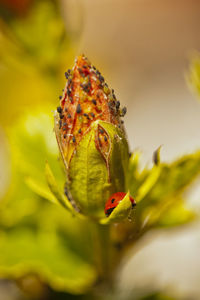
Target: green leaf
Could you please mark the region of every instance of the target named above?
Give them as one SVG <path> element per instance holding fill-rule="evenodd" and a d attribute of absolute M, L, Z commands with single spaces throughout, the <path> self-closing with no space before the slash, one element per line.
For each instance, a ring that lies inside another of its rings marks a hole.
<path fill-rule="evenodd" d="M 129 217 L 132 208 L 132 204 L 130 200 L 130 196 L 129 191 L 126 195 L 119 203 L 109 216 L 109 217 L 101 219 L 100 222 L 100 223 L 105 225 L 108 224 L 120 222 Z"/>
<path fill-rule="evenodd" d="M 44 187 L 32 178 L 30 177 L 26 177 L 25 180 L 26 185 L 35 193 L 41 197 L 48 200 L 53 203 L 56 204 L 58 203 L 58 201 L 56 197 L 49 191 L 47 191 L 46 186 Z"/>
<path fill-rule="evenodd" d="M 145 169 L 141 170 L 140 167 L 141 152 L 136 151 L 134 152 L 133 152 L 129 160 L 128 177 L 128 189 L 130 192 L 131 196 L 136 197 L 138 190 L 147 178 L 150 172 L 150 170 Z"/>
<path fill-rule="evenodd" d="M 137 192 L 137 202 L 141 201 L 150 191 L 156 183 L 159 177 L 161 172 L 161 168 L 158 166 L 154 166 L 149 174 L 145 180 L 144 183 L 142 183 Z"/>
<path fill-rule="evenodd" d="M 37 274 L 41 280 L 47 282 L 53 289 L 58 290 L 67 291 L 76 294 L 83 293 L 93 284 L 96 279 L 96 275 L 94 269 L 82 259 L 73 251 L 67 246 L 62 236 L 47 232 L 42 232 L 38 233 L 27 228 L 23 229 L 14 229 L 8 233 L 1 233 L 0 238 L 0 277 L 17 279 L 31 273 Z"/>
<path fill-rule="evenodd" d="M 167 227 L 175 226 L 184 224 L 194 220 L 196 218 L 196 214 L 192 211 L 187 208 L 183 202 L 184 201 L 178 201 L 175 199 L 173 200 L 175 200 L 172 205 L 170 205 L 169 209 L 168 209 L 162 213 L 162 214 L 158 220 L 157 224 L 158 226 Z"/>

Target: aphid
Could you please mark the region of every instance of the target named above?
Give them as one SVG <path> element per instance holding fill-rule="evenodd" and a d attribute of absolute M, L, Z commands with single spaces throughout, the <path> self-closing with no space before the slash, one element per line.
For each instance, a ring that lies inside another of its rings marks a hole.
<path fill-rule="evenodd" d="M 59 96 L 60 101 L 62 98 L 62 96 Z"/>
<path fill-rule="evenodd" d="M 59 107 L 57 107 L 57 111 L 58 113 L 62 113 L 62 109 L 59 105 Z"/>
<path fill-rule="evenodd" d="M 89 92 L 91 84 L 89 83 L 85 84 L 81 84 L 82 89 L 87 93 Z"/>
<path fill-rule="evenodd" d="M 107 201 L 105 205 L 105 209 L 104 211 L 106 216 L 109 216 L 116 207 L 120 202 L 126 195 L 126 193 L 122 192 L 118 192 L 111 195 L 111 196 Z M 132 204 L 132 207 L 135 207 L 136 205 L 136 203 L 134 199 L 130 196 L 130 200 Z"/>
<path fill-rule="evenodd" d="M 104 132 L 104 131 L 101 127 L 99 130 L 102 135 Z"/>
<path fill-rule="evenodd" d="M 108 102 L 109 109 L 110 108 L 114 107 L 113 106 L 113 102 L 112 101 Z"/>
<path fill-rule="evenodd" d="M 125 107 L 123 107 L 121 111 L 121 117 L 124 117 L 127 111 L 127 108 Z"/>
<path fill-rule="evenodd" d="M 62 120 L 59 120 L 59 129 L 61 129 L 62 125 Z"/>
<path fill-rule="evenodd" d="M 71 118 L 71 114 L 67 114 L 69 115 L 66 117 Z"/>
<path fill-rule="evenodd" d="M 64 139 L 68 136 L 66 134 L 63 135 Z"/>
<path fill-rule="evenodd" d="M 120 105 L 120 101 L 117 101 L 116 104 L 116 109 L 119 109 Z"/>
<path fill-rule="evenodd" d="M 81 132 L 81 127 L 78 131 L 79 135 Z"/>
<path fill-rule="evenodd" d="M 62 114 L 60 114 L 60 119 L 63 119 L 64 117 L 64 115 Z"/>
<path fill-rule="evenodd" d="M 76 109 L 76 111 L 78 114 L 81 113 L 82 109 L 81 110 L 81 106 L 79 102 Z"/>
<path fill-rule="evenodd" d="M 92 99 L 92 102 L 95 106 L 97 103 L 95 99 Z"/>
<path fill-rule="evenodd" d="M 107 142 L 107 138 L 108 137 L 104 136 L 104 141 Z"/>
<path fill-rule="evenodd" d="M 74 135 L 72 138 L 73 143 L 77 142 L 76 141 L 76 139 Z"/>
<path fill-rule="evenodd" d="M 86 113 L 82 114 L 86 117 L 87 117 L 88 121 L 90 119 L 88 114 Z"/>
<path fill-rule="evenodd" d="M 82 78 L 83 76 L 83 79 L 86 75 L 82 69 L 80 68 L 78 68 L 78 70 Z"/>
<path fill-rule="evenodd" d="M 104 86 L 104 91 L 107 96 L 110 92 L 110 90 L 106 84 Z"/>
<path fill-rule="evenodd" d="M 68 96 L 70 96 L 71 92 L 71 91 L 68 87 L 67 92 Z"/>
<path fill-rule="evenodd" d="M 101 83 L 104 82 L 104 77 L 101 75 L 99 75 L 99 79 Z"/>
<path fill-rule="evenodd" d="M 92 111 L 90 114 L 94 119 L 95 115 Z"/>

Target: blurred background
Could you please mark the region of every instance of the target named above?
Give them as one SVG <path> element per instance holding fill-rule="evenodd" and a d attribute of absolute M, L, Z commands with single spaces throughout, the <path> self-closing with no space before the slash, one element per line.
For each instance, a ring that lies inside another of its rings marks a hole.
<path fill-rule="evenodd" d="M 104 75 L 108 83 L 115 91 L 116 96 L 127 108 L 125 123 L 131 150 L 138 148 L 143 152 L 143 165 L 150 165 L 153 151 L 162 144 L 161 157 L 163 161 L 170 161 L 186 153 L 190 153 L 200 148 L 200 103 L 196 100 L 187 83 L 187 75 L 191 59 L 200 48 L 200 0 L 194 0 L 122 0 L 62 0 L 58 1 L 14 0 L 0 0 L 0 144 L 0 197 L 7 193 L 12 175 L 7 137 L 7 130 L 28 112 L 43 107 L 50 114 L 58 103 L 58 98 L 65 83 L 64 72 L 72 66 L 75 56 L 83 52 Z M 123 265 L 118 280 L 118 293 L 124 297 L 133 290 L 141 296 L 147 290 L 153 293 L 158 290 L 173 292 L 178 299 L 200 299 L 200 261 L 199 257 L 200 241 L 200 226 L 197 222 L 189 226 L 169 231 L 163 230 L 153 234 L 148 234 L 130 254 Z M 6 281 L 0 284 L 0 300 L 17 299 L 19 291 L 14 284 Z M 198 210 L 200 206 L 199 197 L 198 179 L 189 192 L 190 205 Z"/>

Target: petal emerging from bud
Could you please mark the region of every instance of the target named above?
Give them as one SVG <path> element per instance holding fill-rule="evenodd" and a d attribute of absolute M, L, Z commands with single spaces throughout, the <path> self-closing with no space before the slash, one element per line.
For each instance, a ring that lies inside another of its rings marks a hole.
<path fill-rule="evenodd" d="M 110 90 L 103 77 L 95 67 L 91 65 L 87 58 L 83 56 L 79 56 L 76 60 L 74 68 L 65 74 L 68 81 L 63 94 L 60 104 L 55 115 L 55 127 L 56 135 L 67 173 L 67 182 L 68 192 L 82 212 L 95 217 L 99 217 L 103 216 L 104 206 L 105 202 L 112 193 L 121 190 L 126 190 L 126 182 L 125 175 L 128 165 L 128 145 L 126 139 L 124 130 L 120 116 L 124 116 L 126 109 L 120 109 L 120 102 L 116 100 L 113 90 Z"/>

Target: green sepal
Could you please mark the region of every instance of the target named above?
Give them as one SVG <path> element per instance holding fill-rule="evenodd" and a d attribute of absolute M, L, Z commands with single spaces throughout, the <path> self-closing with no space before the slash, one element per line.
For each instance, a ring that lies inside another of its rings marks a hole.
<path fill-rule="evenodd" d="M 122 221 L 128 218 L 132 209 L 132 204 L 130 200 L 130 196 L 129 191 L 125 196 L 119 203 L 109 216 L 110 217 L 102 218 L 100 221 L 100 223 L 106 225 L 106 224 L 117 223 Z"/>
<path fill-rule="evenodd" d="M 155 165 L 154 166 L 144 182 L 139 188 L 137 194 L 137 202 L 141 201 L 150 191 L 156 183 L 158 180 L 160 176 L 162 168 L 158 165 L 159 166 Z"/>
<path fill-rule="evenodd" d="M 57 204 L 59 204 L 63 206 L 66 209 L 74 214 L 74 209 L 70 202 L 65 195 L 61 193 L 56 182 L 56 180 L 50 167 L 48 163 L 49 162 L 46 162 L 45 169 L 45 173 L 48 185 L 50 190 L 54 196 L 57 201 Z M 55 200 L 54 202 L 56 202 Z"/>
<path fill-rule="evenodd" d="M 161 145 L 154 151 L 153 156 L 153 161 L 155 165 L 159 165 L 160 163 L 160 153 L 162 145 Z"/>
<path fill-rule="evenodd" d="M 126 191 L 126 173 L 128 169 L 128 162 L 129 154 L 127 141 L 123 131 L 112 124 L 101 121 L 97 121 L 92 124 L 92 126 L 90 130 L 82 139 L 78 145 L 71 158 L 67 172 L 68 176 L 68 180 L 67 185 L 71 195 L 76 204 L 82 213 L 97 219 L 104 217 L 104 209 L 105 203 L 111 194 L 120 191 Z M 97 146 L 98 133 L 99 125 L 103 128 L 107 134 L 110 147 L 106 157 Z"/>

